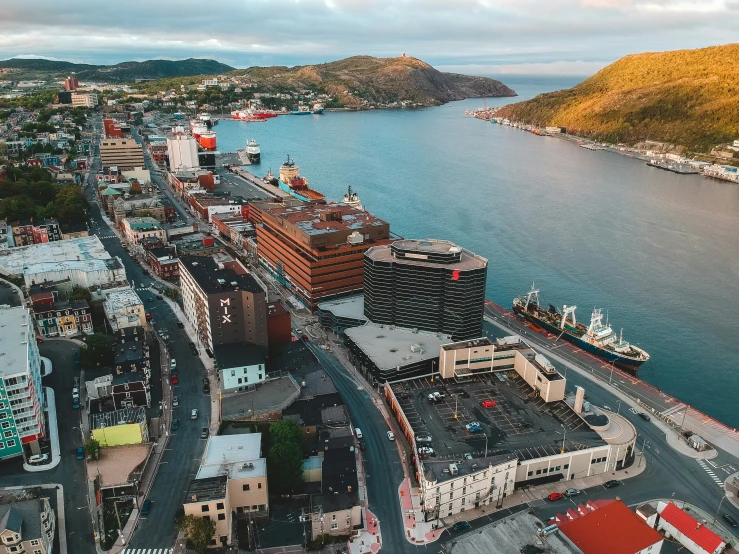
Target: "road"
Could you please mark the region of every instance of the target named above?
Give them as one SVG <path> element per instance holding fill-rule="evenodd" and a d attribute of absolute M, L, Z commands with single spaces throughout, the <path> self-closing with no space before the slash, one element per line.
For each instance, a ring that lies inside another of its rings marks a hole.
<path fill-rule="evenodd" d="M 94 197 L 95 185 L 94 173 L 99 167 L 99 159 L 96 154 L 88 181 L 91 186 L 87 187 L 88 198 L 91 203 L 92 232 L 101 236 L 108 252 L 122 260 L 129 282 L 133 283 L 147 310 L 151 314 L 157 330 L 163 330 L 168 334 L 172 357 L 176 358 L 179 372 L 179 385 L 174 387 L 173 394 L 179 398 L 179 407 L 174 408 L 173 418 L 180 419 L 180 428 L 171 435 L 154 484 L 148 497 L 152 502 L 149 515 L 142 518 L 130 546 L 134 548 L 172 548 L 177 532 L 174 523 L 175 517 L 182 505 L 190 481 L 197 472 L 206 442 L 200 438 L 201 427 L 209 425 L 210 397 L 202 393 L 201 379 L 206 376 L 206 370 L 199 358 L 191 353 L 187 333 L 176 326 L 177 318 L 165 301 L 147 301 L 154 295 L 146 289 L 154 282 L 144 274 L 141 266 L 132 259 L 104 221 Z M 190 410 L 197 407 L 199 414 L 199 420 L 190 421 Z M 98 120 L 98 129 L 103 128 Z"/>

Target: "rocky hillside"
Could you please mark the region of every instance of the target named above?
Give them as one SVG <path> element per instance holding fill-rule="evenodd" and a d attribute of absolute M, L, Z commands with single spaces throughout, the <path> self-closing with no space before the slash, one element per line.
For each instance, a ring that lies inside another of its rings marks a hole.
<path fill-rule="evenodd" d="M 253 67 L 233 73 L 247 75 L 260 86 L 268 88 L 313 88 L 338 96 L 341 103 L 350 106 L 359 97 L 378 102 L 410 101 L 426 104 L 438 104 L 473 97 L 504 97 L 517 95 L 514 91 L 498 81 L 487 78 L 440 72 L 424 62 L 406 55 L 395 58 L 376 58 L 368 56 L 357 56 L 329 63 L 294 67 Z"/>
<path fill-rule="evenodd" d="M 190 59 L 173 61 L 167 60 L 149 60 L 142 62 L 125 62 L 111 66 L 101 65 L 77 64 L 69 62 L 40 59 L 12 59 L 0 61 L 0 68 L 13 68 L 21 71 L 11 73 L 11 78 L 15 80 L 27 76 L 38 78 L 45 77 L 52 80 L 63 78 L 70 74 L 74 74 L 79 80 L 100 81 L 121 83 L 133 81 L 137 79 L 155 79 L 190 76 L 222 74 L 234 70 L 231 66 L 209 59 Z"/>
<path fill-rule="evenodd" d="M 695 152 L 709 152 L 713 146 L 739 138 L 739 43 L 702 49 L 640 54 L 624 57 L 573 88 L 541 95 L 531 100 L 504 107 L 497 115 L 528 123 L 566 127 L 572 133 L 616 143 L 633 143 L 650 140 L 673 144 Z"/>

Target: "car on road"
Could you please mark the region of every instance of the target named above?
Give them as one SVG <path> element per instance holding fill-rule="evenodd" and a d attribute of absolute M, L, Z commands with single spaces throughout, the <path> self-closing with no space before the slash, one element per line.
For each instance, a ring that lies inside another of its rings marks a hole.
<path fill-rule="evenodd" d="M 179 379 L 177 374 L 175 373 L 174 375 L 173 373 L 170 379 L 171 385 L 178 385 L 179 383 Z"/>
<path fill-rule="evenodd" d="M 177 396 L 173 396 L 172 405 L 174 407 L 178 407 L 179 405 L 179 401 Z"/>
<path fill-rule="evenodd" d="M 606 482 L 605 481 L 604 486 L 606 488 L 612 488 L 620 485 L 623 483 L 619 480 L 610 480 Z"/>
<path fill-rule="evenodd" d="M 182 329 L 184 328 L 184 324 L 180 321 L 178 321 L 177 324 L 178 328 Z"/>
<path fill-rule="evenodd" d="M 462 521 L 455 523 L 452 527 L 453 532 L 457 532 L 470 528 L 470 523 L 467 521 Z"/>
<path fill-rule="evenodd" d="M 359 443 L 360 450 L 365 451 L 367 446 L 365 441 L 364 440 L 360 440 Z"/>
<path fill-rule="evenodd" d="M 42 338 L 40 337 L 36 337 L 36 340 L 37 344 L 40 344 L 44 342 Z"/>
<path fill-rule="evenodd" d="M 190 418 L 193 420 L 199 419 L 198 418 L 198 409 L 192 409 Z"/>
<path fill-rule="evenodd" d="M 150 499 L 146 499 L 142 504 L 140 514 L 144 516 L 148 515 L 151 505 L 151 501 Z"/>
<path fill-rule="evenodd" d="M 39 464 L 45 462 L 50 458 L 47 454 L 35 454 L 37 455 L 33 455 L 28 458 L 28 463 L 31 464 Z"/>
<path fill-rule="evenodd" d="M 146 313 L 145 316 L 145 317 L 147 321 L 151 321 L 152 316 L 151 315 L 150 313 Z"/>
<path fill-rule="evenodd" d="M 649 415 L 643 412 L 640 412 L 638 413 L 639 417 L 640 417 L 646 421 L 651 421 L 651 419 Z"/>
<path fill-rule="evenodd" d="M 474 421 L 465 425 L 465 427 L 468 431 L 473 433 L 482 431 L 482 427 L 479 422 L 475 421 Z"/>
<path fill-rule="evenodd" d="M 568 488 L 564 493 L 565 496 L 569 498 L 570 497 L 578 496 L 582 494 L 583 491 L 579 489 L 573 488 Z"/>
<path fill-rule="evenodd" d="M 387 436 L 390 441 L 394 441 L 395 440 L 394 433 L 391 431 L 387 431 Z"/>
<path fill-rule="evenodd" d="M 432 442 L 433 439 L 431 435 L 418 435 L 420 436 L 416 436 L 416 442 Z"/>
<path fill-rule="evenodd" d="M 175 431 L 179 428 L 179 420 L 177 419 L 173 419 L 172 422 L 171 426 L 171 430 L 174 432 Z"/>
<path fill-rule="evenodd" d="M 78 446 L 77 449 L 76 454 L 77 460 L 82 460 L 85 458 L 85 454 L 84 449 L 82 446 Z"/>
<path fill-rule="evenodd" d="M 154 300 L 154 298 L 150 296 L 150 297 L 147 298 L 148 303 L 149 302 L 153 302 Z"/>
<path fill-rule="evenodd" d="M 73 397 L 73 409 L 79 409 L 80 407 L 79 401 L 79 397 Z"/>
<path fill-rule="evenodd" d="M 209 428 L 207 427 L 203 427 L 201 431 L 200 437 L 203 439 L 205 439 L 208 437 L 209 433 Z"/>
<path fill-rule="evenodd" d="M 560 500 L 564 498 L 563 494 L 558 492 L 554 492 L 550 494 L 547 497 L 549 501 L 556 501 Z"/>
<path fill-rule="evenodd" d="M 418 450 L 419 454 L 426 455 L 433 455 L 434 453 L 434 449 L 430 447 L 426 446 L 425 446 L 418 448 Z"/>
<path fill-rule="evenodd" d="M 172 358 L 170 362 L 170 366 L 172 370 L 176 370 L 177 364 L 176 359 L 174 358 Z"/>
<path fill-rule="evenodd" d="M 735 528 L 739 527 L 739 522 L 729 514 L 725 514 L 724 513 L 723 518 L 730 526 Z"/>
<path fill-rule="evenodd" d="M 482 401 L 481 405 L 486 408 L 493 407 L 497 406 L 495 401 L 490 399 L 485 399 L 487 400 Z"/>

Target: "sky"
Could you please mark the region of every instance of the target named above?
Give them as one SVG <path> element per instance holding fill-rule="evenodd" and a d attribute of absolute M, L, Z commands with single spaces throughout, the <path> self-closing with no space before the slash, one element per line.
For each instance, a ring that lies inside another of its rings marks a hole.
<path fill-rule="evenodd" d="M 442 70 L 481 75 L 589 75 L 626 54 L 711 46 L 739 40 L 739 0 L 215 0 L 98 1 L 84 0 L 0 0 L 0 60 L 12 57 L 44 57 L 82 63 L 112 64 L 124 61 L 154 59 L 212 58 L 238 68 L 260 65 L 298 65 L 327 62 L 353 55 L 392 57 L 407 53 Z"/>

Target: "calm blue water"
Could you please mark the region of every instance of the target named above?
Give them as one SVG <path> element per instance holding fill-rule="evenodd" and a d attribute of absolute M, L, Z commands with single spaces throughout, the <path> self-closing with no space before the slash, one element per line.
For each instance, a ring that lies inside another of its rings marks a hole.
<path fill-rule="evenodd" d="M 253 136 L 262 146 L 262 164 L 250 169 L 261 177 L 271 168 L 276 172 L 288 152 L 294 158 L 313 187 L 337 201 L 351 184 L 368 210 L 390 222 L 392 231 L 407 238 L 447 238 L 489 259 L 488 298 L 509 307 L 514 296 L 527 292 L 533 280 L 542 291 L 542 302 L 577 305 L 579 319 L 587 323 L 593 306 L 605 309 L 615 330 L 624 327 L 624 338 L 646 349 L 653 358 L 640 369 L 640 377 L 731 425 L 738 426 L 737 393 L 739 386 L 737 331 L 739 303 L 739 186 L 695 176 L 681 176 L 646 166 L 643 162 L 604 152 L 591 152 L 558 139 L 542 137 L 464 117 L 464 110 L 483 105 L 478 99 L 452 103 L 438 108 L 278 117 L 265 123 L 221 122 L 216 128 L 220 151 L 236 150 Z M 574 85 L 579 79 L 541 80 L 537 81 L 503 80 L 526 98 L 541 92 Z M 506 104 L 510 99 L 491 99 L 487 103 Z"/>

